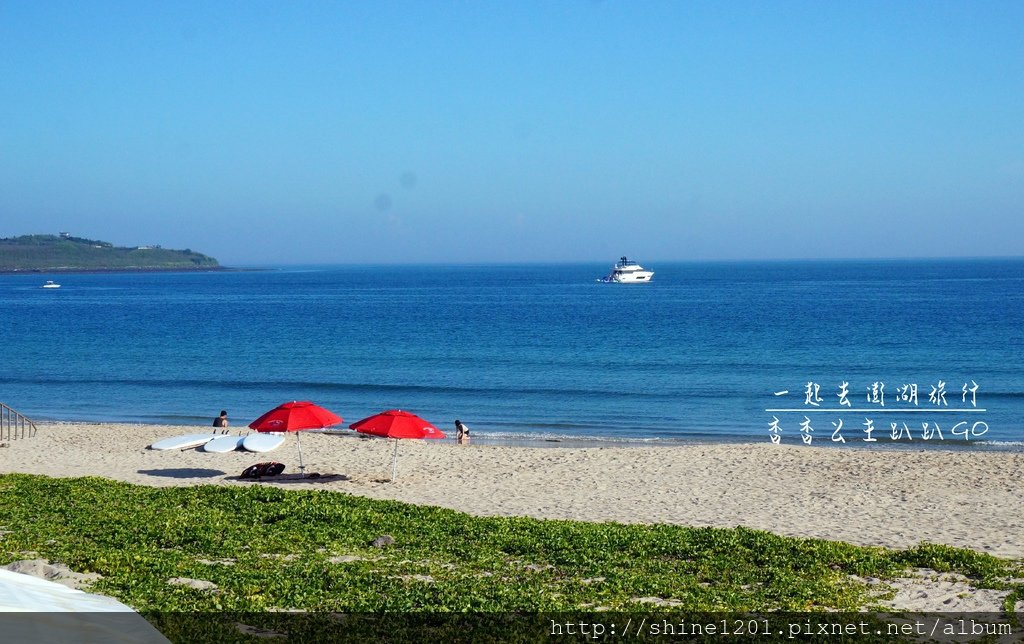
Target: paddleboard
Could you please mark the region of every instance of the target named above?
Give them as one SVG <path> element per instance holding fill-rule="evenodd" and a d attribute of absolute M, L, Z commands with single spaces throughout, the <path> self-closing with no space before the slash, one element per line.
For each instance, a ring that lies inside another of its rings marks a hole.
<path fill-rule="evenodd" d="M 193 434 L 174 437 L 163 439 L 152 444 L 149 448 L 157 450 L 186 449 L 203 445 L 217 437 L 215 433 L 209 432 L 202 434 Z"/>
<path fill-rule="evenodd" d="M 221 435 L 203 445 L 202 450 L 206 452 L 219 453 L 225 453 L 233 451 L 239 448 L 242 444 L 245 437 L 243 436 Z"/>
<path fill-rule="evenodd" d="M 250 434 L 244 438 L 242 445 L 244 449 L 254 452 L 268 452 L 274 450 L 284 442 L 285 438 L 283 434 L 263 433 L 258 433 L 254 434 Z"/>

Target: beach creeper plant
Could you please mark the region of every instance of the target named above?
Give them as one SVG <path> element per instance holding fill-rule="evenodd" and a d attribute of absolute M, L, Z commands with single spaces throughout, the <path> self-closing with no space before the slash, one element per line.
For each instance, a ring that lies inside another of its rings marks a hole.
<path fill-rule="evenodd" d="M 912 567 L 966 574 L 977 587 L 1008 589 L 1007 610 L 1024 594 L 1024 586 L 1006 580 L 1024 577 L 1019 563 L 972 551 L 928 544 L 901 551 L 814 539 L 789 538 L 746 528 L 727 529 L 544 520 L 515 517 L 475 517 L 445 509 L 361 498 L 334 492 L 286 490 L 265 485 L 152 488 L 96 478 L 56 479 L 33 475 L 0 475 L 0 564 L 37 557 L 103 576 L 91 588 L 141 610 L 164 630 L 184 629 L 182 639 L 192 639 L 210 623 L 168 618 L 172 614 L 221 612 L 249 615 L 248 622 L 266 620 L 280 611 L 359 614 L 483 612 L 562 613 L 577 611 L 852 611 L 874 604 L 878 596 L 861 578 L 896 578 Z M 370 545 L 384 534 L 393 537 L 392 545 Z"/>

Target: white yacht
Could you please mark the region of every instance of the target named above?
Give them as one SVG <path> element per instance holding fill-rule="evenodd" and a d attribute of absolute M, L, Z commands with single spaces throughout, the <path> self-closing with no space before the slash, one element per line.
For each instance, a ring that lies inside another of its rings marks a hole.
<path fill-rule="evenodd" d="M 61 285 L 51 280 L 47 280 L 42 286 L 41 288 L 53 289 L 60 288 Z"/>
<path fill-rule="evenodd" d="M 597 281 L 608 283 L 639 283 L 650 282 L 653 276 L 654 272 L 645 270 L 637 263 L 624 256 L 613 266 L 610 274 Z"/>

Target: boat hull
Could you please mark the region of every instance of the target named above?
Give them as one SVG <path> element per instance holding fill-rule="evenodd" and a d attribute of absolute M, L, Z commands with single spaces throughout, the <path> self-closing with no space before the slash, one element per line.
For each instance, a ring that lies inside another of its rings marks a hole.
<path fill-rule="evenodd" d="M 611 281 L 617 283 L 649 283 L 654 274 L 653 271 L 641 271 L 623 275 L 612 276 Z"/>

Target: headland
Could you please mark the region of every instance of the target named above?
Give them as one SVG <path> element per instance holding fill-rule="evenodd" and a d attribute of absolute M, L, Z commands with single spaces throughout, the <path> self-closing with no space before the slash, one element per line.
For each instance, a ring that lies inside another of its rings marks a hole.
<path fill-rule="evenodd" d="M 57 235 L 29 235 L 0 239 L 0 272 L 9 273 L 36 272 L 89 272 L 144 271 L 220 270 L 221 266 L 215 258 L 188 249 L 182 250 L 166 249 L 159 245 L 141 245 L 129 247 L 118 247 L 108 242 L 77 237 L 64 232 Z"/>

